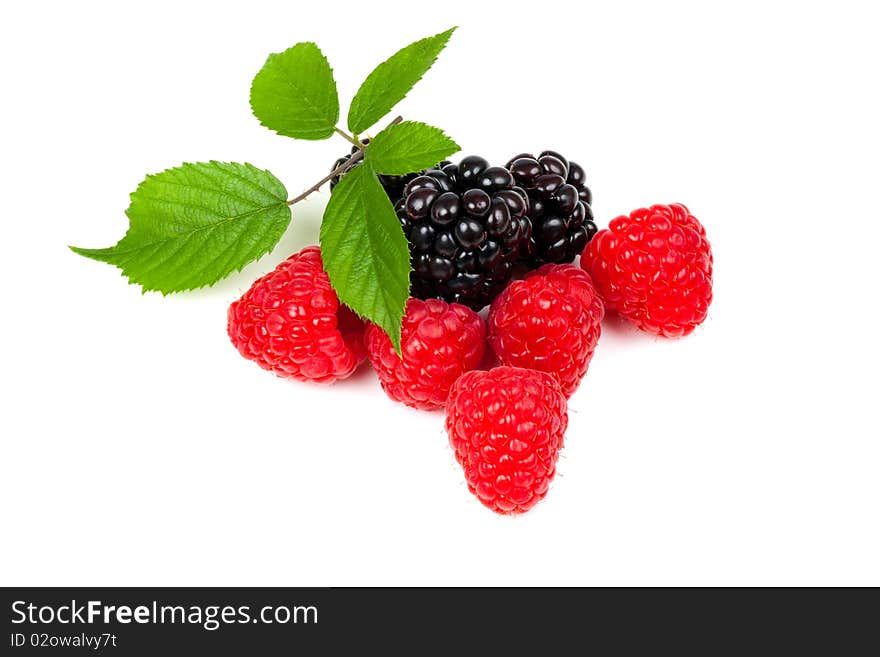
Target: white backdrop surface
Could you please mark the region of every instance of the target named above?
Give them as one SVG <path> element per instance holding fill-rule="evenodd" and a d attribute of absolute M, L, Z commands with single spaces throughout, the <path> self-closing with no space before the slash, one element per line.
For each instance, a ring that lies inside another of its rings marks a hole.
<path fill-rule="evenodd" d="M 414 3 L 170 2 L 148 3 L 14 3 L 0 9 L 2 254 L 2 437 L 0 441 L 0 583 L 7 585 L 705 585 L 880 584 L 880 449 L 877 413 L 878 120 L 878 42 L 865 3 L 745 2 L 723 9 L 708 3 L 446 3 L 430 13 Z M 464 149 L 500 163 L 521 151 L 559 150 L 586 167 L 598 224 L 643 205 L 681 201 L 704 222 L 715 254 L 715 299 L 706 324 L 677 342 L 646 336 L 619 322 L 608 321 L 587 378 L 570 402 L 571 424 L 548 499 L 522 518 L 496 517 L 471 497 L 446 441 L 441 414 L 418 412 L 388 400 L 369 369 L 331 388 L 279 380 L 238 356 L 225 334 L 226 308 L 254 279 L 315 238 L 325 194 L 294 208 L 292 227 L 274 252 L 212 289 L 162 298 L 128 285 L 114 268 L 73 255 L 65 245 L 108 246 L 125 233 L 128 196 L 147 172 L 204 159 L 247 161 L 274 172 L 293 194 L 318 179 L 347 147 L 341 140 L 299 143 L 263 129 L 248 111 L 248 85 L 267 55 L 303 40 L 316 40 L 332 63 L 344 108 L 368 70 L 400 46 L 453 25 L 460 26 L 435 67 L 399 107 L 399 114 L 443 127 Z"/>

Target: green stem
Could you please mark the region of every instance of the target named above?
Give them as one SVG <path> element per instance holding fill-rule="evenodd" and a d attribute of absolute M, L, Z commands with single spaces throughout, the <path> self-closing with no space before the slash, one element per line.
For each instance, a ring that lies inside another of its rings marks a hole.
<path fill-rule="evenodd" d="M 355 136 L 349 135 L 344 131 L 337 127 L 333 130 L 360 150 L 364 150 L 364 144 Z"/>

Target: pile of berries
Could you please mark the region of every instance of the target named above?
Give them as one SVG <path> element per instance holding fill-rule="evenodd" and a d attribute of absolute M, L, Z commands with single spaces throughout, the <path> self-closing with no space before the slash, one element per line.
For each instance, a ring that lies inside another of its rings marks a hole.
<path fill-rule="evenodd" d="M 702 225 L 683 204 L 657 205 L 612 219 L 607 229 L 597 230 L 590 207 L 591 197 L 582 168 L 555 152 L 546 151 L 537 156 L 519 155 L 500 168 L 475 155 L 397 180 L 383 180 L 409 240 L 413 262 L 412 290 L 403 321 L 399 356 L 383 329 L 363 322 L 340 303 L 323 268 L 318 246 L 306 247 L 260 279 L 228 309 L 228 334 L 242 356 L 283 377 L 328 384 L 349 377 L 365 359 L 370 361 L 386 394 L 393 400 L 424 411 L 445 409 L 449 441 L 469 488 L 481 503 L 501 515 L 527 512 L 548 493 L 568 423 L 567 402 L 588 371 L 607 310 L 615 312 L 644 331 L 666 337 L 686 336 L 705 320 L 712 297 L 712 253 Z M 477 311 L 491 303 L 485 319 Z"/>

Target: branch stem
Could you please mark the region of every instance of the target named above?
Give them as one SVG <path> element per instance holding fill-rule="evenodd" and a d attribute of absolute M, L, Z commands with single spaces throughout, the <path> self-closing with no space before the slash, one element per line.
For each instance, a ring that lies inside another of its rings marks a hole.
<path fill-rule="evenodd" d="M 364 145 L 337 128 L 334 130 L 359 148 L 346 162 L 336 168 L 316 183 L 297 196 L 287 201 L 286 205 L 291 206 L 305 199 L 310 195 L 318 190 L 335 176 L 343 174 L 364 159 L 365 154 Z M 401 123 L 404 119 L 400 116 L 398 116 L 388 124 L 388 127 Z"/>
<path fill-rule="evenodd" d="M 323 178 L 299 195 L 287 201 L 287 205 L 290 206 L 305 199 L 312 193 L 317 191 L 326 183 L 336 176 L 344 173 L 364 158 L 364 150 L 359 150 L 354 154 L 344 163 L 332 171 Z"/>

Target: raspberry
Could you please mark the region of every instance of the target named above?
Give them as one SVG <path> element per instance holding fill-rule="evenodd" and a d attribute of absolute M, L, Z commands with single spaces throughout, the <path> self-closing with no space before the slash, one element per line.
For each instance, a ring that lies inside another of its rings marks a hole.
<path fill-rule="evenodd" d="M 713 255 L 703 227 L 682 203 L 637 209 L 629 215 L 616 218 L 590 242 L 582 257 L 581 266 L 590 273 L 607 308 L 615 310 L 645 331 L 668 337 L 685 336 L 705 320 L 712 297 Z"/>
<path fill-rule="evenodd" d="M 389 397 L 415 408 L 426 410 L 440 409 L 445 405 L 451 386 L 460 375 L 479 366 L 484 355 L 486 327 L 483 319 L 467 307 L 434 299 L 428 300 L 409 299 L 403 321 L 401 343 L 403 358 L 397 355 L 386 333 L 376 325 L 368 324 L 365 339 L 369 358 L 377 372 L 382 386 Z"/>
<path fill-rule="evenodd" d="M 555 379 L 546 373 L 519 368 L 501 366 L 488 371 L 475 370 L 462 375 L 452 387 L 447 405 L 446 428 L 457 460 L 463 468 L 469 490 L 487 507 L 500 514 L 524 513 L 546 496 L 549 484 L 555 474 L 556 463 L 568 422 L 566 398 Z"/>
<path fill-rule="evenodd" d="M 548 264 L 528 274 L 525 279 L 513 282 L 492 302 L 488 319 L 490 344 L 502 364 L 539 370 L 554 375 L 568 397 L 575 391 L 586 372 L 601 332 L 601 323 L 604 313 L 604 307 L 588 275 L 577 266 Z"/>
<path fill-rule="evenodd" d="M 570 263 L 581 253 L 597 231 L 591 208 L 592 197 L 590 189 L 585 184 L 586 175 L 582 167 L 553 151 L 543 151 L 537 158 L 528 154 L 521 154 L 512 159 L 507 165 L 518 185 L 527 191 L 530 201 L 528 215 L 532 223 L 532 237 L 528 249 L 530 265 L 534 268 L 546 263 Z"/>
<path fill-rule="evenodd" d="M 506 286 L 513 274 L 515 264 L 521 259 L 531 234 L 531 223 L 527 217 L 528 197 L 524 190 L 516 186 L 510 172 L 501 167 L 491 167 L 484 158 L 468 155 L 457 164 L 447 164 L 441 169 L 430 170 L 406 184 L 405 197 L 394 206 L 409 241 L 413 267 L 411 286 L 413 296 L 420 298 L 438 298 L 462 304 L 478 310 L 487 304 Z"/>
<path fill-rule="evenodd" d="M 364 325 L 354 313 L 340 303 L 323 268 L 319 247 L 311 246 L 288 258 L 273 271 L 257 280 L 241 298 L 230 305 L 228 312 L 228 334 L 233 344 L 244 357 L 283 377 L 328 383 L 350 376 L 366 356 L 363 340 Z"/>
<path fill-rule="evenodd" d="M 402 175 L 396 175 L 378 174 L 378 178 L 383 188 L 384 188 L 392 203 L 396 203 L 403 195 L 404 189 L 407 183 L 420 175 L 424 174 L 423 170 L 418 172 Z M 354 154 L 358 152 L 358 147 L 353 146 L 349 155 L 343 156 L 336 160 L 331 170 L 332 171 L 346 163 Z M 344 174 L 333 176 L 330 181 L 330 190 L 332 191 L 342 178 Z M 438 168 L 450 163 L 447 161 L 442 161 L 435 167 Z M 362 142 L 365 146 L 369 143 L 370 139 L 363 139 Z M 359 162 L 352 166 L 360 166 Z"/>

